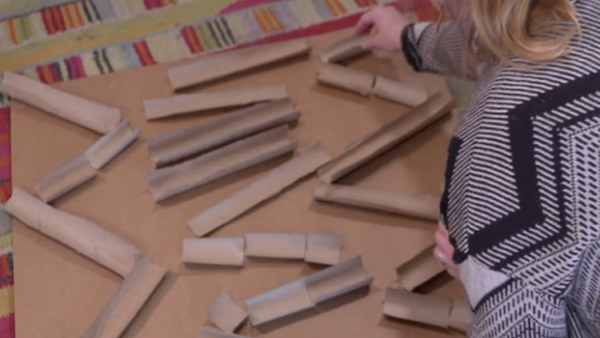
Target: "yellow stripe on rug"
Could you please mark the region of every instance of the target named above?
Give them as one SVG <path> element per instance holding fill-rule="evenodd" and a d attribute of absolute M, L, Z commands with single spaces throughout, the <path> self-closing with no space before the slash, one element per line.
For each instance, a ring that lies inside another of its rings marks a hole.
<path fill-rule="evenodd" d="M 0 252 L 2 252 L 4 250 L 9 248 L 12 244 L 12 231 L 11 233 L 7 233 L 1 236 L 0 237 Z"/>
<path fill-rule="evenodd" d="M 122 41 L 138 39 L 153 33 L 180 25 L 185 25 L 203 19 L 215 16 L 223 9 L 237 0 L 211 0 L 209 1 L 197 1 L 174 6 L 129 20 L 108 22 L 75 32 L 63 34 L 40 41 L 35 42 L 17 49 L 0 54 L 0 71 L 13 70 L 41 63 L 67 55 Z"/>
<path fill-rule="evenodd" d="M 0 288 L 0 318 L 6 317 L 14 312 L 14 302 L 13 285 L 2 288 Z"/>

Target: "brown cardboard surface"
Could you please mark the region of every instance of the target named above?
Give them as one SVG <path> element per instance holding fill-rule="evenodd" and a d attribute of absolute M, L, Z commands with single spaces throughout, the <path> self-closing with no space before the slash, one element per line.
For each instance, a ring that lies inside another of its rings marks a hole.
<path fill-rule="evenodd" d="M 214 119 L 227 111 L 147 122 L 144 116 L 142 99 L 168 96 L 172 92 L 163 65 L 59 84 L 58 88 L 95 101 L 120 108 L 133 127 L 142 129 L 140 139 L 109 164 L 98 178 L 56 201 L 55 206 L 93 221 L 139 248 L 155 262 L 171 271 L 123 337 L 195 337 L 199 325 L 207 325 L 205 314 L 215 299 L 226 289 L 237 303 L 322 269 L 300 262 L 278 262 L 249 259 L 244 269 L 184 265 L 181 261 L 182 239 L 193 236 L 186 221 L 247 186 L 290 158 L 279 158 L 159 204 L 154 203 L 145 183 L 145 173 L 152 168 L 144 142 L 167 132 Z M 317 203 L 313 196 L 317 178 L 313 175 L 295 184 L 267 203 L 248 212 L 242 219 L 216 231 L 212 236 L 241 236 L 248 232 L 333 232 L 344 236 L 340 262 L 362 254 L 365 267 L 375 279 L 370 291 L 361 290 L 321 304 L 316 308 L 254 329 L 247 326 L 241 330 L 244 335 L 274 338 L 329 337 L 427 338 L 458 337 L 462 335 L 382 317 L 381 310 L 386 288 L 396 277 L 396 267 L 433 243 L 434 224 L 390 214 Z M 14 241 L 16 324 L 19 338 L 44 337 L 80 337 L 123 281 L 119 276 L 15 220 Z M 332 156 L 339 155 L 350 142 L 407 112 L 409 108 L 373 97 L 366 98 L 315 83 L 320 53 L 325 47 L 350 33 L 342 32 L 308 39 L 315 51 L 311 57 L 261 68 L 211 85 L 213 91 L 284 83 L 302 115 L 297 126 L 290 131 L 292 137 L 300 141 L 300 150 L 319 140 Z M 438 194 L 442 181 L 447 147 L 453 127 L 453 121 L 447 118 L 437 122 L 414 137 L 343 178 L 339 183 L 411 193 Z M 36 184 L 52 169 L 83 152 L 99 138 L 98 134 L 14 101 L 12 119 L 14 182 L 32 194 Z M 430 75 L 415 75 L 399 56 L 375 55 L 351 61 L 353 67 L 443 90 L 445 84 L 441 78 Z M 456 281 L 437 289 L 433 294 L 462 299 L 462 292 Z M 201 92 L 205 87 L 196 87 L 192 92 Z"/>

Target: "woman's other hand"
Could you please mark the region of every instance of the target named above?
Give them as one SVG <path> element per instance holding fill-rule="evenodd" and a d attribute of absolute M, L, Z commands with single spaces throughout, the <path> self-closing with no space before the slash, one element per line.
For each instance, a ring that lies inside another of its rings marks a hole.
<path fill-rule="evenodd" d="M 452 259 L 454 252 L 454 248 L 451 244 L 449 240 L 449 235 L 447 230 L 444 224 L 440 221 L 438 224 L 438 228 L 435 234 L 436 247 L 434 251 L 434 255 L 438 260 L 445 268 L 449 274 L 455 278 L 460 280 L 460 276 L 458 266 L 454 263 Z"/>
<path fill-rule="evenodd" d="M 401 49 L 401 35 L 404 27 L 410 23 L 407 19 L 398 12 L 395 8 L 379 6 L 372 9 L 363 15 L 356 26 L 355 35 L 366 35 L 373 32 L 373 35 L 365 40 L 363 44 L 363 49 L 382 49 L 390 51 L 397 51 Z"/>

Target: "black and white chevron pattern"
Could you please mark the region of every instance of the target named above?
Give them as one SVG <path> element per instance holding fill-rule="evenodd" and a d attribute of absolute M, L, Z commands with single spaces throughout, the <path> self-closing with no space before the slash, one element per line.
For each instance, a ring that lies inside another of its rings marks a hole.
<path fill-rule="evenodd" d="M 518 337 L 600 337 L 600 156 L 600 0 L 574 0 L 583 32 L 572 42 L 570 54 L 550 64 L 534 65 L 518 59 L 513 61 L 529 67 L 498 65 L 486 73 L 480 83 L 450 145 L 445 191 L 442 201 L 442 213 L 456 251 L 455 261 L 462 264 L 460 273 L 472 280 L 464 280 L 475 314 L 475 320 L 470 335 L 477 338 Z M 421 69 L 446 74 L 456 74 L 461 58 L 460 26 L 446 23 L 439 33 L 432 24 L 415 39 L 416 49 L 430 57 L 423 57 Z"/>

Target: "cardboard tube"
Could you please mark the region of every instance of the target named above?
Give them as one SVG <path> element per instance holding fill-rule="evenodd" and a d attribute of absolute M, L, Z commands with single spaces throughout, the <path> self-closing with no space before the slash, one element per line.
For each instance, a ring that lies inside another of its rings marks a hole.
<path fill-rule="evenodd" d="M 79 156 L 69 161 L 47 174 L 36 186 L 36 190 L 41 199 L 47 203 L 51 202 L 90 180 L 94 179 L 98 174 L 96 170 L 90 166 L 86 157 L 84 156 Z"/>
<path fill-rule="evenodd" d="M 0 85 L 0 91 L 7 93 L 14 99 L 18 100 L 59 117 L 85 127 L 101 134 L 105 134 L 113 130 L 121 120 L 121 114 L 119 109 L 111 107 L 98 103 L 58 90 L 54 88 L 23 76 L 10 72 L 5 72 L 4 77 Z"/>
<path fill-rule="evenodd" d="M 196 217 L 188 221 L 188 224 L 196 236 L 200 237 L 204 236 L 222 226 L 237 218 L 247 211 L 261 202 L 266 200 L 278 194 L 286 188 L 302 178 L 312 173 L 331 159 L 331 158 L 318 143 L 299 155 L 282 165 L 244 189 L 218 204 Z"/>
<path fill-rule="evenodd" d="M 87 150 L 85 154 L 90 164 L 93 168 L 98 170 L 102 168 L 134 142 L 139 137 L 140 133 L 140 129 L 130 129 L 128 121 L 122 121 L 113 131 L 105 135 Z"/>
<path fill-rule="evenodd" d="M 317 75 L 317 80 L 321 83 L 343 89 L 357 93 L 365 96 L 372 92 L 375 79 L 374 75 L 370 73 L 332 64 L 323 64 Z"/>
<path fill-rule="evenodd" d="M 162 166 L 201 152 L 205 152 L 267 129 L 292 122 L 298 119 L 300 115 L 295 109 L 292 100 L 284 99 L 260 104 L 231 113 L 212 121 L 169 133 L 148 142 L 148 150 L 149 156 L 155 167 Z"/>
<path fill-rule="evenodd" d="M 309 263 L 328 265 L 335 265 L 339 263 L 342 240 L 341 235 L 335 234 L 314 232 L 307 234 L 307 244 L 305 261 Z"/>
<path fill-rule="evenodd" d="M 248 313 L 233 302 L 227 292 L 223 292 L 219 298 L 215 302 L 208 311 L 207 316 L 209 320 L 225 333 L 230 333 L 234 332 L 236 328 L 240 326 L 248 316 Z"/>
<path fill-rule="evenodd" d="M 320 183 L 315 190 L 315 197 L 317 201 L 330 202 L 370 209 L 406 215 L 432 221 L 439 221 L 439 197 L 425 195 L 409 194 L 348 186 L 336 185 L 329 185 L 324 183 Z"/>
<path fill-rule="evenodd" d="M 168 77 L 173 89 L 177 90 L 191 86 L 207 83 L 235 74 L 262 66 L 309 53 L 311 49 L 303 39 L 299 39 L 290 41 L 249 48 L 231 52 L 217 54 L 210 56 L 201 58 L 195 62 L 180 66 L 173 67 L 168 70 Z"/>
<path fill-rule="evenodd" d="M 178 194 L 206 184 L 277 157 L 294 151 L 298 144 L 297 140 L 293 141 L 288 138 L 287 126 L 280 126 L 254 136 L 238 141 L 219 149 L 213 151 L 194 159 L 175 166 L 161 169 L 150 172 L 146 178 L 153 198 L 158 202 Z"/>
<path fill-rule="evenodd" d="M 82 336 L 82 338 L 113 338 L 122 337 L 122 334 L 129 325 L 163 279 L 166 273 L 166 270 L 150 261 L 150 259 L 145 255 L 135 266 L 131 272 L 125 279 L 122 285 L 101 311 L 95 320 Z"/>
<path fill-rule="evenodd" d="M 402 265 L 396 270 L 398 278 L 398 280 L 404 289 L 411 291 L 420 286 L 445 271 L 444 267 L 437 261 L 433 254 L 434 247 L 430 246 Z"/>
<path fill-rule="evenodd" d="M 144 107 L 147 120 L 153 120 L 175 115 L 186 114 L 214 109 L 241 106 L 260 102 L 284 99 L 289 97 L 284 85 L 279 86 L 264 87 L 236 90 L 225 92 L 187 94 L 177 95 L 173 97 L 149 100 L 144 100 Z"/>
<path fill-rule="evenodd" d="M 306 252 L 306 234 L 294 233 L 248 233 L 244 236 L 246 245 L 245 254 L 248 257 L 272 258 L 285 259 L 304 259 Z"/>
<path fill-rule="evenodd" d="M 324 63 L 332 63 L 342 61 L 348 58 L 367 52 L 367 50 L 363 49 L 362 45 L 365 39 L 365 36 L 351 36 L 335 43 L 327 48 L 321 55 L 321 61 Z"/>
<path fill-rule="evenodd" d="M 28 226 L 62 243 L 85 256 L 115 272 L 124 277 L 128 275 L 134 267 L 138 258 L 142 254 L 136 248 L 122 239 L 107 231 L 92 222 L 53 208 L 14 186 L 12 196 L 4 206 L 5 210 Z"/>
<path fill-rule="evenodd" d="M 219 237 L 217 238 L 186 238 L 183 242 L 182 262 L 187 263 L 213 265 L 236 266 L 244 266 L 244 237 Z"/>
<path fill-rule="evenodd" d="M 387 288 L 383 313 L 387 316 L 439 327 L 442 328 L 449 328 L 449 317 L 452 305 L 452 301 L 448 299 L 433 296 L 417 294 L 401 289 Z"/>
<path fill-rule="evenodd" d="M 430 96 L 428 90 L 419 86 L 401 82 L 386 78 L 381 76 L 376 76 L 375 85 L 372 91 L 372 94 L 388 100 L 412 107 L 416 107 L 424 103 Z"/>
<path fill-rule="evenodd" d="M 455 102 L 446 95 L 439 94 L 434 96 L 426 102 L 394 121 L 382 127 L 379 131 L 343 153 L 318 171 L 320 179 L 324 182 L 330 184 L 402 142 L 420 131 L 446 114 L 450 112 Z"/>

